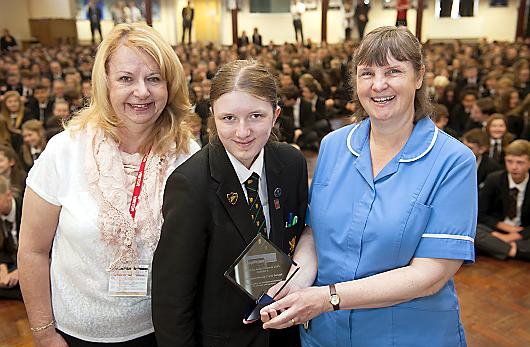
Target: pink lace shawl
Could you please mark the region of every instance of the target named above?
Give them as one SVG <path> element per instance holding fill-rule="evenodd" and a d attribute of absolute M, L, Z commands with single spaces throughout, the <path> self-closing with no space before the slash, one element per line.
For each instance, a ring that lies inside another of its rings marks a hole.
<path fill-rule="evenodd" d="M 109 271 L 125 266 L 136 266 L 139 261 L 139 245 L 148 246 L 153 252 L 159 240 L 163 218 L 161 212 L 165 180 L 168 174 L 169 164 L 175 160 L 176 156 L 175 150 L 165 155 L 150 154 L 146 164 L 144 180 L 140 195 L 135 220 L 130 216 L 129 209 L 134 183 L 142 156 L 138 154 L 125 156 L 133 159 L 133 170 L 124 168 L 124 162 L 117 143 L 106 135 L 102 130 L 88 127 L 87 132 L 89 138 L 85 161 L 85 171 L 88 183 L 88 189 L 97 202 L 99 209 L 97 224 L 104 242 L 114 249 L 116 254 L 108 269 Z"/>

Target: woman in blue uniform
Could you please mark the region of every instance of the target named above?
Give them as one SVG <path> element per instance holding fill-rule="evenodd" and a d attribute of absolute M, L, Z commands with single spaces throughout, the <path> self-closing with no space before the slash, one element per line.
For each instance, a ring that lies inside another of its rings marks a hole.
<path fill-rule="evenodd" d="M 423 79 L 425 70 L 421 45 L 409 31 L 384 26 L 369 33 L 362 42 L 354 59 L 354 96 L 362 113 L 360 122 L 333 132 L 323 140 L 312 184 L 306 222 L 313 238 L 298 245 L 294 258 L 301 268 L 286 291 L 286 296 L 261 311 L 264 328 L 282 328 L 296 324 L 305 325 L 300 329 L 303 346 L 321 347 L 344 346 L 380 347 L 384 346 L 423 347 L 466 346 L 453 277 L 462 264 L 474 261 L 474 236 L 477 213 L 476 166 L 473 154 L 462 144 L 438 129 L 428 117 L 430 108 Z M 304 288 L 313 279 L 313 286 Z"/>

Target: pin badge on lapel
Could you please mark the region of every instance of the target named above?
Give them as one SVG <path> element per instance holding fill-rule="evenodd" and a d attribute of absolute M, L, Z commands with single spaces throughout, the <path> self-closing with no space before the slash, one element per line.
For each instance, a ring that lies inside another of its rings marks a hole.
<path fill-rule="evenodd" d="M 232 192 L 227 194 L 227 198 L 228 202 L 232 205 L 235 205 L 237 202 L 238 198 L 238 194 L 236 192 Z"/>
<path fill-rule="evenodd" d="M 280 203 L 278 198 L 281 196 L 282 192 L 281 188 L 275 188 L 274 193 L 273 193 L 275 198 L 274 201 L 274 206 L 276 210 L 279 210 L 280 208 Z"/>
<path fill-rule="evenodd" d="M 288 254 L 291 258 L 294 254 L 294 252 L 296 245 L 296 236 L 294 236 L 289 242 L 289 254 Z"/>

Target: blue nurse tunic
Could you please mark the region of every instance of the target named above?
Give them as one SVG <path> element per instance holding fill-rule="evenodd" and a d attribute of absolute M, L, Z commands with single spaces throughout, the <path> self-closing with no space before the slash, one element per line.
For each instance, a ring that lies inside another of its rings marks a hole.
<path fill-rule="evenodd" d="M 377 177 L 373 178 L 369 141 L 370 123 L 369 118 L 357 124 L 342 128 L 330 134 L 323 140 L 311 188 L 307 222 L 313 229 L 318 259 L 318 270 L 315 285 L 320 286 L 363 278 L 408 265 L 413 258 L 433 258 L 460 259 L 467 263 L 474 261 L 474 237 L 477 215 L 476 160 L 471 151 L 457 140 L 439 130 L 429 118 L 422 118 L 415 126 L 405 146 L 381 171 Z M 398 346 L 409 347 L 441 347 L 466 346 L 465 335 L 460 321 L 459 306 L 452 278 L 438 293 L 385 308 L 344 310 L 323 314 L 313 319 L 309 330 L 301 329 L 302 346 L 323 347 L 372 347 Z"/>

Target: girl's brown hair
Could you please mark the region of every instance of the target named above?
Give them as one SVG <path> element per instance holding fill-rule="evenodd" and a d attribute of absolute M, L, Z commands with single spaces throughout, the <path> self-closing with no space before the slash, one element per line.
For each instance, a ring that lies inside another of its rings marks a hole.
<path fill-rule="evenodd" d="M 278 88 L 276 79 L 272 73 L 260 62 L 253 60 L 235 60 L 220 67 L 213 79 L 210 91 L 210 98 L 212 109 L 215 102 L 224 94 L 234 91 L 246 92 L 257 98 L 270 103 L 274 114 L 278 104 Z M 212 116 L 208 122 L 208 126 L 210 130 L 210 138 L 216 138 L 217 134 L 212 110 Z M 270 136 L 277 137 L 272 132 Z"/>
<path fill-rule="evenodd" d="M 39 120 L 30 120 L 25 122 L 22 126 L 22 132 L 26 131 L 30 131 L 38 133 L 40 141 L 38 145 L 40 150 L 44 150 L 46 143 L 46 139 L 45 130 L 42 124 Z M 22 146 L 22 159 L 27 168 L 33 166 L 33 158 L 31 154 L 31 149 L 28 144 L 24 143 Z"/>
<path fill-rule="evenodd" d="M 513 88 L 514 87 L 510 87 L 503 90 L 502 90 L 499 96 L 498 101 L 497 111 L 500 113 L 508 115 L 509 114 L 511 115 L 510 111 L 511 111 L 516 108 L 517 108 L 518 105 L 513 108 L 510 108 L 510 103 L 511 95 L 514 93 L 518 93 L 517 89 Z"/>
<path fill-rule="evenodd" d="M 502 114 L 498 113 L 493 113 L 489 118 L 486 124 L 485 130 L 488 136 L 489 139 L 490 137 L 490 130 L 492 122 L 496 120 L 501 120 L 505 123 L 506 131 L 502 138 L 501 144 L 503 149 L 504 148 L 510 143 L 514 140 L 515 136 L 511 133 L 508 130 L 508 122 L 506 117 Z"/>
<path fill-rule="evenodd" d="M 1 106 L 1 114 L 3 119 L 7 122 L 8 126 L 12 129 L 19 129 L 23 121 L 24 117 L 25 108 L 24 107 L 24 103 L 22 102 L 20 94 L 16 91 L 9 91 L 4 94 L 3 99 Z M 17 117 L 15 118 L 13 124 L 10 116 L 10 112 L 7 107 L 7 100 L 11 98 L 18 98 L 19 102 L 19 109 L 17 112 Z"/>
<path fill-rule="evenodd" d="M 0 153 L 4 155 L 9 161 L 15 162 L 11 169 L 10 177 L 5 177 L 9 179 L 12 189 L 15 194 L 22 194 L 24 190 L 25 186 L 25 182 L 27 175 L 22 166 L 19 158 L 11 146 L 4 145 L 0 145 Z"/>

